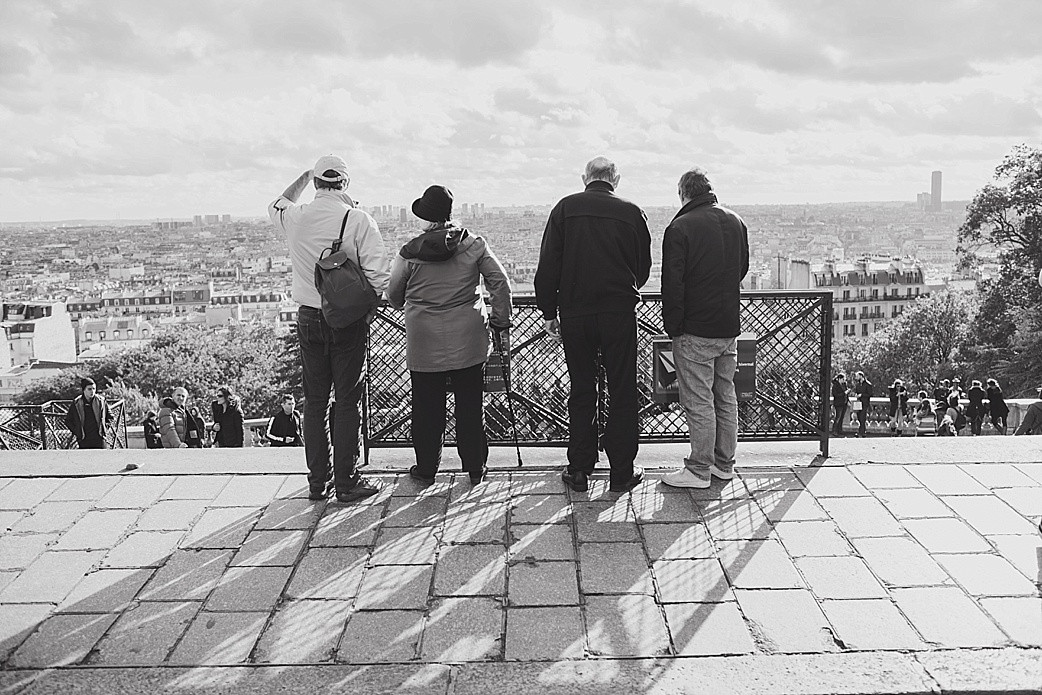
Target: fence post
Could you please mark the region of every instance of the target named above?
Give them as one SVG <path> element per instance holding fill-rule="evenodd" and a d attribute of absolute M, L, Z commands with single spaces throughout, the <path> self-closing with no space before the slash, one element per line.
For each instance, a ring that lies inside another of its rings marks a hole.
<path fill-rule="evenodd" d="M 44 451 L 48 448 L 47 443 L 47 419 L 44 412 L 46 404 L 42 404 L 39 408 L 36 413 L 39 420 L 41 447 Z"/>
<path fill-rule="evenodd" d="M 831 394 L 831 361 L 833 314 L 833 295 L 830 293 L 822 297 L 821 344 L 822 353 L 821 358 L 819 391 L 820 395 L 819 412 L 819 422 L 822 428 L 820 443 L 820 451 L 824 458 L 829 458 L 829 441 L 831 430 L 829 421 Z"/>

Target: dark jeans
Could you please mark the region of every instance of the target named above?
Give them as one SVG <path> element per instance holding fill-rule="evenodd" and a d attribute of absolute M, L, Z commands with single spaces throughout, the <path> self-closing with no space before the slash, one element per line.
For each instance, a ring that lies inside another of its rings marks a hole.
<path fill-rule="evenodd" d="M 633 476 L 633 463 L 638 451 L 638 407 L 636 373 L 636 319 L 634 313 L 602 313 L 564 319 L 560 321 L 565 354 L 571 385 L 568 403 L 569 419 L 568 469 L 573 472 L 592 472 L 597 460 L 597 396 L 598 350 L 606 373 L 609 398 L 609 414 L 601 442 L 611 467 L 610 482 L 626 482 Z"/>
<path fill-rule="evenodd" d="M 844 420 L 847 414 L 847 403 L 836 405 L 834 405 L 835 412 L 835 416 L 833 430 L 837 435 L 843 435 L 843 428 Z"/>
<path fill-rule="evenodd" d="M 337 493 L 347 492 L 356 485 L 360 477 L 357 470 L 360 453 L 361 397 L 364 385 L 363 374 L 369 325 L 365 319 L 342 329 L 333 329 L 326 323 L 319 309 L 301 306 L 298 312 L 297 327 L 303 371 L 303 432 L 309 485 L 313 491 L 321 490 L 331 478 L 334 482 Z M 331 391 L 335 392 L 335 405 L 331 408 Z"/>
<path fill-rule="evenodd" d="M 971 434 L 975 436 L 980 436 L 982 433 L 982 426 L 984 421 L 984 417 L 981 413 L 970 418 L 971 430 Z"/>
<path fill-rule="evenodd" d="M 861 411 L 856 411 L 856 415 L 858 423 L 858 427 L 857 434 L 860 436 L 865 436 L 866 430 L 868 406 L 863 405 Z"/>
<path fill-rule="evenodd" d="M 438 372 L 410 372 L 412 388 L 412 422 L 411 431 L 418 473 L 425 477 L 434 477 L 441 463 L 446 416 L 447 379 L 451 379 L 451 386 L 455 399 L 456 446 L 463 470 L 469 473 L 479 473 L 487 462 L 488 448 L 483 419 L 483 363 L 468 368 Z"/>

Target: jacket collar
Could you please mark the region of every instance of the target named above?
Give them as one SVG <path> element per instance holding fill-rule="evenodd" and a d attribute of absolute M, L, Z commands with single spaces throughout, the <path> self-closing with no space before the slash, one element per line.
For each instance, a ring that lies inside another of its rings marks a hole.
<path fill-rule="evenodd" d="M 600 180 L 594 180 L 587 183 L 585 190 L 588 191 L 614 192 L 614 188 L 611 183 Z"/>
<path fill-rule="evenodd" d="M 688 201 L 678 212 L 674 218 L 675 219 L 698 207 L 718 204 L 718 200 L 714 192 L 710 191 L 697 196 Z"/>
<path fill-rule="evenodd" d="M 356 207 L 355 201 L 344 191 L 340 191 L 329 189 L 321 189 L 315 192 L 315 199 L 324 198 L 330 198 L 338 201 L 350 207 Z"/>

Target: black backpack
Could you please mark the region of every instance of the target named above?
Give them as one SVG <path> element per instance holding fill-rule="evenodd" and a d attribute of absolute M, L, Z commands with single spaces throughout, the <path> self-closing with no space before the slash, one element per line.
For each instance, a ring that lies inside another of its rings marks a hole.
<path fill-rule="evenodd" d="M 339 237 L 330 247 L 324 250 L 315 266 L 315 285 L 321 297 L 321 310 L 328 325 L 333 328 L 344 328 L 366 317 L 378 303 L 379 299 L 360 267 L 350 255 L 341 249 L 346 224 L 351 211 L 350 208 L 343 219 Z"/>

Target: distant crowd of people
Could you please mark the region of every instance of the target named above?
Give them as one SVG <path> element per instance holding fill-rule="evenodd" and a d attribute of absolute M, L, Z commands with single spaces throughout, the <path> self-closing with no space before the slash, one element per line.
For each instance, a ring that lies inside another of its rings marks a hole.
<path fill-rule="evenodd" d="M 919 390 L 914 399 L 902 379 L 895 379 L 885 392 L 889 400 L 888 425 L 892 436 L 900 436 L 910 429 L 913 436 L 930 433 L 940 436 L 978 436 L 982 434 L 984 423 L 987 419 L 999 434 L 1006 435 L 1009 409 L 998 381 L 990 377 L 984 384 L 979 380 L 972 380 L 969 388 L 964 391 L 960 378 L 940 380 L 929 394 L 925 389 Z M 831 393 L 834 413 L 832 432 L 843 437 L 848 414 L 850 423 L 856 426 L 855 437 L 864 437 L 874 386 L 859 370 L 849 384 L 843 372 L 833 377 Z M 1029 407 L 1015 434 L 1042 434 L 1042 400 Z M 1036 390 L 1042 399 L 1042 385 Z"/>
<path fill-rule="evenodd" d="M 159 412 L 149 411 L 142 422 L 147 448 L 198 448 L 213 447 L 230 448 L 243 447 L 245 443 L 244 417 L 240 400 L 227 386 L 221 386 L 216 391 L 210 410 L 211 418 L 208 424 L 197 405 L 188 405 L 188 390 L 182 387 L 175 388 L 170 397 L 163 399 Z M 265 438 L 271 446 L 303 446 L 303 441 L 300 415 L 295 409 L 295 397 L 291 394 L 286 394 L 282 397 L 280 409 L 269 418 L 265 433 Z"/>
<path fill-rule="evenodd" d="M 189 393 L 185 387 L 175 388 L 170 396 L 162 399 L 160 411 L 149 410 L 141 422 L 146 446 L 150 449 L 172 448 L 243 447 L 246 441 L 243 411 L 239 397 L 227 386 L 221 386 L 216 391 L 210 410 L 209 423 L 203 416 L 198 405 L 189 403 Z M 80 384 L 80 393 L 72 402 L 66 415 L 65 423 L 80 449 L 107 449 L 105 431 L 111 420 L 110 409 L 104 397 L 98 395 L 96 381 L 85 377 Z M 265 440 L 272 446 L 303 446 L 302 419 L 296 408 L 296 399 L 291 393 L 282 396 L 280 409 L 269 418 L 265 431 Z"/>

